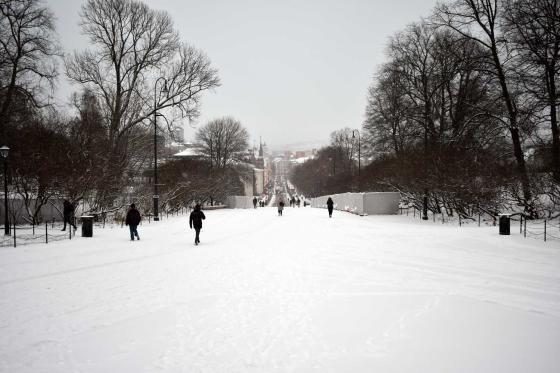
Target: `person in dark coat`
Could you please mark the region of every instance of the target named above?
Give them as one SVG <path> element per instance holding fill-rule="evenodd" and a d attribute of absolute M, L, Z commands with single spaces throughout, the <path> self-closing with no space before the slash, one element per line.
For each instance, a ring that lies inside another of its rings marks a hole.
<path fill-rule="evenodd" d="M 299 198 L 300 197 L 296 198 L 296 202 L 298 209 L 300 206 L 300 202 L 301 202 Z"/>
<path fill-rule="evenodd" d="M 257 203 L 258 201 L 256 197 L 254 197 L 253 199 L 253 203 L 255 210 L 257 207 Z"/>
<path fill-rule="evenodd" d="M 67 223 L 73 227 L 75 231 L 77 228 L 73 221 L 74 215 L 74 209 L 75 209 L 73 204 L 67 200 L 63 200 L 63 215 L 64 225 L 62 231 L 65 231 Z"/>
<path fill-rule="evenodd" d="M 284 200 L 280 200 L 278 204 L 278 215 L 281 216 L 282 216 L 283 209 L 285 205 L 283 201 Z"/>
<path fill-rule="evenodd" d="M 139 239 L 140 241 L 139 235 L 137 231 L 137 226 L 140 224 L 141 218 L 140 212 L 136 209 L 134 202 L 133 204 L 131 204 L 126 216 L 125 225 L 129 226 L 130 232 L 131 241 L 134 241 L 134 237 L 136 237 L 138 241 Z"/>
<path fill-rule="evenodd" d="M 198 245 L 200 243 L 199 234 L 200 236 L 200 231 L 202 227 L 202 220 L 205 220 L 205 216 L 201 209 L 201 206 L 198 204 L 196 204 L 193 211 L 191 212 L 189 220 L 189 224 L 191 229 L 194 227 L 196 233 L 195 238 L 195 245 Z"/>
<path fill-rule="evenodd" d="M 329 214 L 329 218 L 331 218 L 332 217 L 333 207 L 334 204 L 332 199 L 333 198 L 329 197 L 326 203 L 327 205 L 328 212 Z"/>

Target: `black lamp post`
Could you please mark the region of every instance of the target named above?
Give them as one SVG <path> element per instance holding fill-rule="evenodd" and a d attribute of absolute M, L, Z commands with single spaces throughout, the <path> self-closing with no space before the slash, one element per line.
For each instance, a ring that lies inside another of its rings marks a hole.
<path fill-rule="evenodd" d="M 159 221 L 159 205 L 158 184 L 157 161 L 157 96 L 157 86 L 159 81 L 163 80 L 164 84 L 159 93 L 168 93 L 167 84 L 167 80 L 163 77 L 159 77 L 154 84 L 154 141 L 154 190 L 153 201 L 154 221 Z"/>
<path fill-rule="evenodd" d="M 358 179 L 359 187 L 360 189 L 361 179 L 361 139 L 359 130 L 353 130 L 352 132 L 352 136 L 353 140 L 355 137 L 355 133 L 359 134 L 358 135 Z"/>
<path fill-rule="evenodd" d="M 7 160 L 10 148 L 6 146 L 2 146 L 0 149 L 0 155 L 3 159 L 4 167 L 3 173 L 4 179 L 4 213 L 5 211 L 4 217 L 5 235 L 10 235 L 10 229 L 8 209 L 8 199 L 7 176 Z"/>
<path fill-rule="evenodd" d="M 428 206 L 428 194 L 427 183 L 426 179 L 424 179 L 424 192 L 422 204 L 423 204 L 422 213 L 422 220 L 428 220 L 428 214 L 427 216 Z M 428 142 L 428 136 L 427 129 L 425 126 L 424 131 L 424 153 L 423 158 L 424 178 L 428 177 L 427 176 L 427 164 Z"/>

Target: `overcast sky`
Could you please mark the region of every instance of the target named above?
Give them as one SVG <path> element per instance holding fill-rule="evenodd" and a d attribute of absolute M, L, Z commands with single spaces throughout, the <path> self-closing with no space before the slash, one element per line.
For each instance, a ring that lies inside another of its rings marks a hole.
<path fill-rule="evenodd" d="M 326 143 L 331 131 L 345 127 L 359 128 L 364 118 L 367 89 L 371 83 L 377 66 L 384 61 L 388 38 L 408 24 L 429 15 L 437 0 L 280 0 L 276 1 L 254 0 L 150 0 L 145 2 L 151 7 L 166 10 L 171 14 L 183 40 L 206 52 L 219 73 L 222 84 L 216 91 L 206 93 L 202 101 L 201 115 L 196 124 L 201 125 L 214 118 L 228 115 L 240 120 L 257 143 L 260 135 L 273 149 L 292 143 L 292 148 L 307 147 L 314 143 Z M 87 45 L 86 39 L 80 34 L 78 13 L 83 0 L 46 0 L 57 17 L 57 29 L 66 52 L 84 49 Z M 62 100 L 67 100 L 73 88 L 61 80 L 57 95 Z M 195 129 L 185 124 L 186 136 L 191 138 Z"/>

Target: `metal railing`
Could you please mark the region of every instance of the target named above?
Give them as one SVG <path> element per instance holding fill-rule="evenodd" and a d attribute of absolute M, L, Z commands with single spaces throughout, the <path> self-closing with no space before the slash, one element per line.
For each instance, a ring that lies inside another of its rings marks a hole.
<path fill-rule="evenodd" d="M 11 225 L 11 235 L 0 235 L 0 247 L 15 247 L 38 243 L 49 243 L 54 241 L 69 240 L 73 239 L 80 230 L 79 226 L 75 230 L 71 225 L 67 224 L 67 230 L 62 232 L 63 222 L 51 220 L 38 225 L 28 224 Z M 94 228 L 102 229 L 107 228 L 124 227 L 125 223 L 125 213 L 122 213 L 118 210 L 110 213 L 90 213 L 95 217 Z M 189 208 L 184 207 L 182 208 L 165 210 L 160 212 L 160 220 L 167 219 L 171 217 L 188 214 L 190 212 Z M 142 220 L 140 224 L 146 223 L 150 224 L 154 216 L 150 213 L 142 215 Z M 80 218 L 75 217 L 75 224 L 79 222 Z M 2 232 L 5 227 L 1 224 Z"/>
<path fill-rule="evenodd" d="M 526 237 L 545 240 L 544 241 L 556 240 L 560 241 L 560 218 L 550 219 L 538 219 L 536 220 L 528 219 L 521 213 L 511 214 L 510 221 L 513 230 L 513 224 L 519 222 L 519 233 Z M 446 215 L 446 213 L 434 213 L 428 209 L 428 221 L 436 223 L 460 225 L 458 226 L 477 224 L 478 226 L 485 225 L 496 226 L 500 217 L 481 211 L 472 216 L 466 217 L 455 214 L 454 216 Z M 400 206 L 398 212 L 402 215 L 406 215 L 420 219 L 422 218 L 422 211 L 418 208 L 414 206 Z"/>
<path fill-rule="evenodd" d="M 68 230 L 63 232 L 60 228 L 64 225 L 60 222 L 51 221 L 38 225 L 15 225 L 11 226 L 11 235 L 7 236 L 7 235 L 0 237 L 0 247 L 12 246 L 14 247 L 36 243 L 48 243 L 53 241 L 70 240 L 76 236 L 76 230 L 70 225 L 68 225 Z"/>

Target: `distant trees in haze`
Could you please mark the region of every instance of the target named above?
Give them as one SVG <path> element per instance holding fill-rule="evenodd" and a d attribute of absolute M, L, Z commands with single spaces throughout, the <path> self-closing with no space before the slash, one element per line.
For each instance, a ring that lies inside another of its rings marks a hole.
<path fill-rule="evenodd" d="M 242 176 L 236 167 L 231 167 L 215 169 L 209 168 L 209 162 L 205 159 L 178 159 L 167 162 L 161 166 L 160 173 L 160 179 L 163 185 L 162 190 L 164 197 L 162 201 L 162 206 L 172 209 L 176 209 L 186 205 L 191 205 L 196 202 L 201 203 L 214 203 L 216 200 L 224 204 L 228 195 L 244 195 L 242 180 Z"/>
<path fill-rule="evenodd" d="M 307 161 L 301 165 L 296 166 L 292 171 L 291 180 L 297 187 L 300 192 L 307 196 L 318 196 L 326 194 L 349 192 L 357 189 L 357 169 L 358 139 L 352 133 L 352 129 L 347 128 L 331 132 L 329 145 L 320 149 L 314 158 Z"/>
<path fill-rule="evenodd" d="M 199 128 L 196 133 L 196 142 L 202 155 L 210 162 L 210 168 L 224 169 L 234 161 L 238 161 L 241 159 L 240 154 L 248 148 L 249 133 L 240 122 L 231 117 L 225 117 L 210 121 L 205 125 Z"/>

